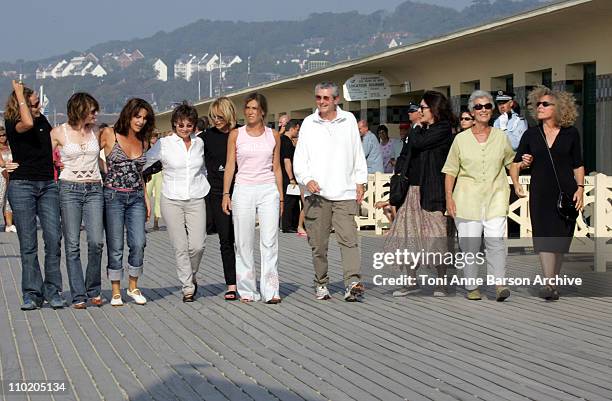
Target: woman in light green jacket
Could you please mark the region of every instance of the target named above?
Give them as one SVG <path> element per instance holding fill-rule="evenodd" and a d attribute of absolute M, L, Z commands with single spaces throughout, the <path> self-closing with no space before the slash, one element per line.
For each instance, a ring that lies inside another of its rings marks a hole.
<path fill-rule="evenodd" d="M 513 160 L 514 154 L 508 138 L 502 130 L 488 126 L 494 107 L 493 98 L 488 92 L 477 90 L 470 95 L 468 107 L 474 118 L 474 126 L 456 135 L 442 172 L 446 174 L 445 189 L 447 213 L 455 219 L 459 238 L 459 245 L 465 259 L 456 258 L 456 267 L 464 270 L 464 281 L 469 300 L 479 300 L 481 297 L 477 280 L 479 263 L 484 261 L 484 255 L 480 254 L 481 237 L 484 233 L 486 251 L 487 275 L 497 283 L 496 294 L 497 301 L 504 301 L 511 293 L 501 280 L 505 277 L 505 271 L 507 251 L 505 239 L 508 209 L 509 189 L 506 172 Z"/>

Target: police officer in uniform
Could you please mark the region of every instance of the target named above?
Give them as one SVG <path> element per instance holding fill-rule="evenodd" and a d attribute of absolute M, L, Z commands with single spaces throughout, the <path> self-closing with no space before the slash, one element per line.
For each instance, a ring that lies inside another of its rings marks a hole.
<path fill-rule="evenodd" d="M 514 94 L 502 90 L 498 90 L 495 98 L 500 115 L 494 122 L 494 127 L 501 129 L 505 131 L 511 143 L 512 149 L 516 151 L 519 145 L 521 137 L 528 127 L 527 121 L 515 111 L 516 102 L 513 100 Z"/>

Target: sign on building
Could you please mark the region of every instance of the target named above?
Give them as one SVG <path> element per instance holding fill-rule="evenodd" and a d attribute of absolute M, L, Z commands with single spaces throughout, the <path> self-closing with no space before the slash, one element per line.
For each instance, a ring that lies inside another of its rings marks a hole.
<path fill-rule="evenodd" d="M 374 100 L 387 99 L 391 96 L 391 91 L 389 83 L 385 77 L 377 74 L 356 74 L 346 81 L 343 87 L 343 94 L 346 101 Z"/>

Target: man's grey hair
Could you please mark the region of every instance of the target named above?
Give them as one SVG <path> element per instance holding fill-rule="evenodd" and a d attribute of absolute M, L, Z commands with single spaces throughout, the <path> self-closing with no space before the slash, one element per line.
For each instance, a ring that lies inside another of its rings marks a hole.
<path fill-rule="evenodd" d="M 494 101 L 492 96 L 489 92 L 482 90 L 476 90 L 471 93 L 471 94 L 468 101 L 468 108 L 471 112 L 474 110 L 475 100 L 482 98 L 487 98 L 487 99 L 490 103 L 494 105 Z"/>
<path fill-rule="evenodd" d="M 329 81 L 325 81 L 318 83 L 315 87 L 315 93 L 320 90 L 327 89 L 331 89 L 332 91 L 332 96 L 336 97 L 339 96 L 339 91 L 338 86 L 336 83 Z"/>

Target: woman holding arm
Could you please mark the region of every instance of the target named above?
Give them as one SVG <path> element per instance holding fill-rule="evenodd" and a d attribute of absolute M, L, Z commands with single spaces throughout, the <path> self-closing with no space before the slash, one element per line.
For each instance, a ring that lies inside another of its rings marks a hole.
<path fill-rule="evenodd" d="M 182 285 L 183 302 L 193 302 L 198 288 L 196 277 L 204 250 L 206 234 L 206 208 L 204 198 L 211 188 L 204 173 L 204 160 L 203 141 L 196 135 L 195 130 L 198 117 L 196 109 L 184 102 L 173 111 L 171 121 L 174 133 L 158 140 L 146 155 L 146 168 L 160 160 L 162 164 L 162 184 L 161 211 L 167 226 L 170 241 L 175 250 L 177 274 Z"/>
<path fill-rule="evenodd" d="M 213 125 L 200 134 L 200 138 L 204 141 L 204 159 L 210 185 L 210 192 L 207 197 L 207 205 L 211 213 L 211 219 L 219 236 L 219 241 L 224 277 L 227 288 L 223 298 L 227 301 L 234 301 L 238 299 L 238 295 L 236 291 L 236 259 L 234 233 L 234 228 L 231 214 L 224 213 L 222 206 L 224 187 L 224 173 L 226 162 L 229 133 L 236 127 L 236 112 L 234 103 L 228 97 L 220 97 L 213 102 L 209 109 L 209 118 Z M 229 187 L 227 192 L 231 192 L 233 188 L 233 181 Z"/>
<path fill-rule="evenodd" d="M 86 309 L 88 298 L 93 306 L 101 306 L 106 302 L 101 295 L 101 266 L 103 243 L 103 220 L 104 202 L 101 176 L 99 168 L 99 131 L 94 128 L 99 107 L 98 102 L 88 93 L 75 93 L 70 98 L 67 105 L 68 122 L 55 128 L 51 132 L 53 150 L 59 147 L 63 168 L 59 175 L 60 204 L 67 268 L 72 299 L 72 306 L 76 309 Z M 80 232 L 82 223 L 86 230 L 88 261 L 84 278 L 81 262 L 80 241 Z"/>
<path fill-rule="evenodd" d="M 446 205 L 448 214 L 455 219 L 461 251 L 466 254 L 476 255 L 480 251 L 481 237 L 484 233 L 486 253 L 487 274 L 496 280 L 505 278 L 507 249 L 505 240 L 508 209 L 509 189 L 507 181 L 506 170 L 514 158 L 514 153 L 507 137 L 503 131 L 489 126 L 494 105 L 492 96 L 488 92 L 477 90 L 470 95 L 468 107 L 475 120 L 474 126 L 456 135 L 443 168 L 442 172 L 446 174 L 445 181 Z M 476 280 L 479 268 L 475 256 L 468 260 L 467 256 L 463 267 L 468 300 L 481 300 L 481 295 Z M 509 288 L 504 285 L 496 285 L 496 300 L 500 302 L 511 296 Z M 457 268 L 462 267 L 456 263 Z"/>
<path fill-rule="evenodd" d="M 433 252 L 442 255 L 448 252 L 448 220 L 445 215 L 444 177 L 441 171 L 453 139 L 452 131 L 456 118 L 453 114 L 450 102 L 442 93 L 434 91 L 426 91 L 420 103 L 421 122 L 422 126 L 416 127 L 408 137 L 404 147 L 402 160 L 396 165 L 396 172 L 404 171 L 403 167 L 407 165 L 406 174 L 410 185 L 404 202 L 401 206 L 385 240 L 385 252 L 395 252 L 399 249 L 407 249 L 415 253 L 422 252 Z M 447 295 L 446 286 L 441 284 L 446 274 L 446 267 L 441 261 L 425 261 L 418 266 L 407 268 L 409 276 L 416 278 L 416 270 L 423 265 L 436 270 L 440 283 L 435 287 L 433 295 L 442 297 Z M 394 292 L 393 296 L 404 296 L 419 291 L 418 284 L 404 287 Z"/>
<path fill-rule="evenodd" d="M 529 94 L 529 106 L 532 116 L 538 120 L 538 126 L 529 128 L 522 137 L 511 170 L 511 174 L 516 194 L 520 197 L 526 196 L 518 180 L 519 170 L 530 164 L 531 175 L 529 205 L 533 236 L 534 250 L 539 254 L 544 277 L 552 282 L 543 286 L 540 291 L 540 296 L 547 300 L 558 300 L 560 295 L 553 279 L 560 274 L 564 254 L 568 252 L 574 235 L 576 220 L 562 217 L 558 212 L 557 207 L 560 186 L 562 191 L 571 197 L 577 211 L 583 208 L 585 170 L 583 165 L 579 131 L 573 126 L 578 115 L 575 100 L 572 95 L 566 92 L 554 91 L 540 85 Z"/>
<path fill-rule="evenodd" d="M 123 306 L 121 294 L 121 280 L 123 276 L 123 263 L 124 233 L 127 233 L 127 242 L 129 250 L 127 268 L 129 276 L 129 285 L 126 293 L 139 305 L 146 305 L 146 299 L 136 285 L 143 271 L 144 259 L 144 249 L 146 244 L 145 224 L 151 212 L 143 181 L 142 173 L 146 160 L 146 141 L 154 129 L 155 119 L 152 107 L 144 100 L 132 97 L 123 108 L 116 124 L 103 130 L 100 139 L 100 146 L 104 151 L 106 157 L 107 173 L 104 180 L 104 192 L 106 225 L 105 227 L 108 252 L 108 264 L 107 273 L 112 286 L 111 306 Z"/>
<path fill-rule="evenodd" d="M 53 178 L 53 166 L 51 142 L 51 126 L 46 118 L 41 112 L 40 99 L 37 93 L 17 82 L 12 81 L 13 90 L 6 105 L 4 118 L 7 136 L 11 145 L 12 161 L 1 165 L 9 171 L 8 198 L 11 204 L 19 241 L 22 269 L 22 278 L 21 282 L 23 298 L 22 310 L 34 310 L 41 307 L 45 299 L 53 309 L 64 308 L 65 302 L 61 295 L 62 287 L 62 279 L 60 267 L 61 247 L 61 229 L 58 185 Z M 37 217 L 40 222 L 44 244 L 44 278 L 41 272 L 38 255 Z"/>
<path fill-rule="evenodd" d="M 259 301 L 262 297 L 265 303 L 280 304 L 278 268 L 278 230 L 279 218 L 282 208 L 282 174 L 280 164 L 280 135 L 265 125 L 264 121 L 267 111 L 267 102 L 263 94 L 253 93 L 246 97 L 244 104 L 245 126 L 232 130 L 228 140 L 227 160 L 224 175 L 224 186 L 222 208 L 227 215 L 232 211 L 237 252 L 236 259 L 237 289 L 242 302 Z M 256 216 L 259 216 L 261 264 L 260 294 L 257 290 L 253 252 Z M 230 188 L 237 166 L 239 171 L 236 173 L 234 191 L 230 194 Z"/>

